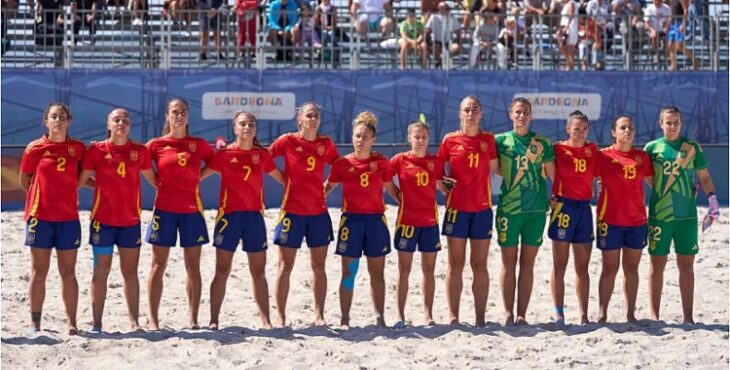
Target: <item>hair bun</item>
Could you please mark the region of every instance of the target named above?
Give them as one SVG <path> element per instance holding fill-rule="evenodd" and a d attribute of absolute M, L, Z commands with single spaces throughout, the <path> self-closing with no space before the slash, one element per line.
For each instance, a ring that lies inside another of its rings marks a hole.
<path fill-rule="evenodd" d="M 353 122 L 353 125 L 364 124 L 370 126 L 374 128 L 377 126 L 377 119 L 373 113 L 369 111 L 364 111 L 359 113 L 356 117 Z"/>

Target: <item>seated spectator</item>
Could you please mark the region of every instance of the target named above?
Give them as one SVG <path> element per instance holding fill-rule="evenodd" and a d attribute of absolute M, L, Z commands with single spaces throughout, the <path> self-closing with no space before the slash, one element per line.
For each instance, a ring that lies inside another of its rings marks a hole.
<path fill-rule="evenodd" d="M 297 46 L 304 46 L 308 45 L 317 48 L 321 47 L 320 39 L 316 27 L 316 20 L 309 4 L 304 4 L 300 7 L 301 11 L 301 16 L 299 20 L 292 30 L 292 36 L 294 41 Z"/>
<path fill-rule="evenodd" d="M 148 17 L 149 6 L 147 0 L 132 0 L 129 4 L 130 9 L 132 12 L 134 18 L 131 26 L 141 26 Z"/>
<path fill-rule="evenodd" d="M 670 25 L 671 10 L 669 6 L 665 4 L 660 0 L 653 0 L 651 5 L 650 3 L 644 11 L 644 24 L 648 34 L 651 47 L 655 54 L 654 63 L 658 65 L 660 56 L 660 44 L 665 42 L 667 33 Z"/>
<path fill-rule="evenodd" d="M 473 33 L 471 50 L 470 55 L 470 67 L 474 68 L 477 66 L 479 57 L 483 51 L 487 51 L 488 59 L 499 36 L 499 29 L 496 17 L 491 14 L 486 14 L 476 13 L 475 17 L 477 21 L 477 25 Z"/>
<path fill-rule="evenodd" d="M 64 22 L 63 8 L 64 0 L 38 0 L 35 4 L 34 10 L 35 14 L 35 27 L 36 45 L 41 46 L 61 46 L 64 32 L 63 26 Z"/>
<path fill-rule="evenodd" d="M 220 21 L 221 18 L 220 11 L 224 9 L 224 0 L 197 0 L 199 29 L 200 37 L 200 51 L 199 60 L 207 60 L 207 49 L 209 41 L 209 32 L 213 32 L 216 50 L 216 54 L 220 60 L 225 59 L 225 57 L 221 51 L 221 44 Z"/>
<path fill-rule="evenodd" d="M 426 62 L 426 55 L 423 49 L 424 28 L 424 24 L 419 20 L 416 17 L 415 9 L 411 8 L 407 10 L 407 18 L 400 25 L 400 37 L 399 41 L 400 53 L 400 69 L 405 69 L 408 52 L 412 50 L 416 51 L 420 56 L 422 68 L 425 68 Z"/>
<path fill-rule="evenodd" d="M 238 28 L 237 46 L 241 57 L 245 58 L 246 50 L 250 51 L 251 55 L 255 55 L 256 39 L 256 28 L 258 13 L 258 0 L 236 0 L 236 9 Z"/>
<path fill-rule="evenodd" d="M 602 70 L 604 64 L 603 47 L 604 37 L 608 37 L 606 27 L 608 21 L 609 13 L 608 5 L 605 0 L 590 0 L 586 7 L 587 18 L 590 20 L 588 25 L 592 28 L 589 33 L 590 37 L 590 43 L 592 44 L 591 65 L 595 70 Z"/>
<path fill-rule="evenodd" d="M 511 61 L 514 57 L 514 53 L 515 49 L 514 46 L 517 32 L 516 21 L 514 17 L 510 16 L 505 19 L 505 27 L 501 29 L 498 37 L 497 52 L 498 69 L 508 69 L 511 64 Z"/>
<path fill-rule="evenodd" d="M 395 25 L 393 19 L 385 14 L 393 9 L 389 0 L 353 0 L 351 11 L 351 18 L 355 24 L 361 39 L 364 39 L 368 48 L 370 47 L 370 41 L 367 35 L 369 31 L 379 31 L 381 35 L 381 39 L 385 39 L 390 35 L 394 34 Z"/>
<path fill-rule="evenodd" d="M 299 12 L 297 4 L 295 0 L 274 0 L 269 4 L 268 23 L 268 35 L 269 41 L 273 47 L 277 48 L 276 53 L 277 60 L 282 60 L 285 56 L 291 61 L 291 50 L 287 50 L 285 54 L 283 50 L 277 49 L 278 45 L 281 44 L 285 47 L 292 45 L 292 32 L 294 25 L 298 22 L 299 16 Z"/>
<path fill-rule="evenodd" d="M 164 0 L 163 7 L 163 13 L 166 17 L 169 14 L 172 19 L 177 22 L 183 22 L 186 26 L 186 33 L 189 38 L 192 34 L 191 25 L 192 13 L 195 8 L 195 0 Z M 251 0 L 249 1 L 255 2 L 255 0 Z"/>
<path fill-rule="evenodd" d="M 432 14 L 425 26 L 425 44 L 423 47 L 427 54 L 433 51 L 436 67 L 441 69 L 442 65 L 441 53 L 443 46 L 447 47 L 449 52 L 453 55 L 459 54 L 461 50 L 461 37 L 459 23 L 457 19 L 450 13 L 450 8 L 447 3 L 442 1 L 438 5 L 438 13 Z"/>
<path fill-rule="evenodd" d="M 526 34 L 524 46 L 526 50 L 530 50 L 529 47 L 533 33 L 532 29 L 534 25 L 540 25 L 545 24 L 544 16 L 549 12 L 549 0 L 525 0 L 524 4 L 525 30 Z"/>
<path fill-rule="evenodd" d="M 339 38 L 336 32 L 338 23 L 337 20 L 337 9 L 331 2 L 331 0 L 321 0 L 321 3 L 316 7 L 315 16 L 317 23 L 317 27 L 321 33 L 321 40 L 324 46 L 326 47 L 331 44 L 335 47 L 337 47 Z"/>
<path fill-rule="evenodd" d="M 74 20 L 74 28 L 73 26 L 74 35 L 77 36 L 82 28 L 88 28 L 89 34 L 91 37 L 91 42 L 93 45 L 96 26 L 97 6 L 99 6 L 99 0 L 73 0 L 71 3 L 71 9 Z M 78 42 L 77 37 L 73 41 Z"/>
<path fill-rule="evenodd" d="M 425 24 L 428 20 L 430 14 L 436 13 L 438 10 L 438 3 L 442 0 L 420 0 L 421 21 Z M 470 1 L 474 1 L 472 0 L 465 0 L 462 2 Z"/>
<path fill-rule="evenodd" d="M 612 0 L 610 6 L 612 13 L 612 21 L 614 30 L 619 30 L 623 38 L 628 38 L 628 29 L 631 23 L 631 19 L 636 13 L 641 14 L 641 5 L 638 0 Z"/>
<path fill-rule="evenodd" d="M 548 12 L 547 24 L 551 31 L 556 31 L 560 27 L 560 23 L 563 5 L 563 0 L 550 0 L 550 3 L 547 14 Z"/>

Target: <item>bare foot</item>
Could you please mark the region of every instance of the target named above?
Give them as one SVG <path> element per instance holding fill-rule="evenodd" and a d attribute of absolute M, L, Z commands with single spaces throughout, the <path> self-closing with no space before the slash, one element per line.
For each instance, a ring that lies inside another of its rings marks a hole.
<path fill-rule="evenodd" d="M 279 317 L 275 324 L 275 327 L 280 328 L 286 327 L 285 326 L 285 317 Z"/>
<path fill-rule="evenodd" d="M 215 331 L 219 330 L 219 324 L 216 322 L 211 322 L 208 327 L 210 331 Z"/>
<path fill-rule="evenodd" d="M 591 323 L 590 322 L 587 315 L 582 315 L 581 320 L 581 326 L 587 326 Z"/>
<path fill-rule="evenodd" d="M 433 317 L 426 317 L 424 321 L 426 326 L 427 326 L 431 327 L 436 325 L 435 321 L 431 318 Z"/>
<path fill-rule="evenodd" d="M 77 327 L 73 326 L 68 326 L 68 335 L 74 336 L 79 334 Z"/>
<path fill-rule="evenodd" d="M 482 328 L 486 326 L 486 322 L 485 324 L 484 320 L 478 320 L 476 321 L 475 322 L 475 326 L 479 328 Z"/>
<path fill-rule="evenodd" d="M 633 314 L 629 314 L 631 315 L 627 315 L 627 322 L 631 324 L 638 324 L 638 321 Z"/>
<path fill-rule="evenodd" d="M 458 318 L 451 318 L 449 322 L 449 325 L 453 327 L 459 326 L 460 324 Z"/>
<path fill-rule="evenodd" d="M 503 326 L 506 327 L 513 326 L 514 324 L 514 316 L 511 314 L 509 314 L 505 316 L 505 318 Z"/>
<path fill-rule="evenodd" d="M 684 318 L 683 323 L 684 324 L 695 324 L 694 319 L 690 317 L 691 318 Z"/>
<path fill-rule="evenodd" d="M 597 321 L 597 322 L 601 324 L 605 324 L 607 321 L 607 317 L 605 316 L 600 316 Z"/>
<path fill-rule="evenodd" d="M 342 318 L 341 321 L 340 326 L 341 330 L 348 330 L 350 329 L 349 318 Z"/>
<path fill-rule="evenodd" d="M 160 322 L 148 320 L 147 327 L 147 329 L 152 331 L 156 331 L 160 330 L 159 323 Z"/>
<path fill-rule="evenodd" d="M 319 317 L 315 319 L 315 326 L 326 326 L 327 324 L 325 320 L 321 317 Z"/>
<path fill-rule="evenodd" d="M 518 316 L 517 321 L 516 319 L 515 325 L 529 325 L 527 321 L 526 321 L 524 317 Z"/>
<path fill-rule="evenodd" d="M 381 327 L 387 327 L 387 326 L 383 317 L 377 317 L 376 320 L 376 326 Z"/>
<path fill-rule="evenodd" d="M 200 327 L 197 322 L 193 322 L 189 323 L 189 328 L 192 330 L 199 330 L 200 328 Z"/>

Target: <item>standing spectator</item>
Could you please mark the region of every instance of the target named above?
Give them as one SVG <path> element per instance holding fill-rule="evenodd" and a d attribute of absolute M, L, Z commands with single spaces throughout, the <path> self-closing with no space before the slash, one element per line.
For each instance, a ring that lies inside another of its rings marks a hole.
<path fill-rule="evenodd" d="M 563 0 L 563 6 L 561 12 L 561 16 L 560 27 L 556 36 L 562 53 L 566 59 L 566 70 L 572 71 L 574 67 L 574 56 L 575 50 L 578 40 L 578 7 L 575 1 L 571 0 Z"/>
<path fill-rule="evenodd" d="M 644 23 L 647 30 L 652 50 L 655 54 L 654 63 L 659 64 L 659 56 L 660 44 L 666 37 L 670 23 L 671 11 L 670 7 L 662 2 L 662 0 L 653 0 L 652 4 L 648 5 L 644 11 Z"/>
<path fill-rule="evenodd" d="M 475 68 L 480 55 L 483 50 L 486 50 L 488 59 L 498 38 L 499 30 L 496 17 L 491 14 L 486 14 L 476 13 L 477 25 L 473 34 L 471 51 L 470 56 L 470 67 Z"/>
<path fill-rule="evenodd" d="M 71 9 L 73 13 L 74 23 L 73 32 L 74 30 L 74 37 L 78 36 L 79 32 L 82 28 L 88 27 L 92 45 L 94 42 L 94 38 L 96 27 L 96 16 L 97 8 L 100 5 L 98 0 L 73 0 L 71 4 Z M 75 42 L 79 41 L 75 38 Z"/>
<path fill-rule="evenodd" d="M 530 43 L 533 35 L 533 31 L 532 29 L 534 24 L 540 25 L 544 24 L 543 17 L 549 12 L 549 4 L 548 0 L 524 0 L 524 8 L 526 35 L 524 43 L 526 50 L 529 50 Z"/>
<path fill-rule="evenodd" d="M 591 64 L 594 69 L 599 70 L 603 69 L 604 60 L 603 53 L 603 45 L 609 13 L 608 5 L 605 0 L 590 0 L 587 5 L 586 10 L 589 21 L 590 19 L 589 25 L 592 26 L 591 35 L 592 49 Z"/>
<path fill-rule="evenodd" d="M 221 53 L 220 10 L 225 7 L 225 0 L 197 0 L 200 41 L 200 51 L 199 60 L 207 60 L 207 49 L 209 41 L 209 34 L 211 30 L 213 33 L 216 50 L 216 54 L 220 60 L 225 59 L 225 56 Z"/>
<path fill-rule="evenodd" d="M 146 19 L 147 19 L 149 7 L 147 0 L 133 0 L 129 3 L 129 7 L 132 12 L 134 18 L 131 26 L 141 26 Z"/>
<path fill-rule="evenodd" d="M 551 0 L 549 7 L 547 12 L 549 17 L 547 23 L 551 31 L 553 31 L 559 27 L 560 17 L 558 16 L 562 13 L 563 4 L 562 0 Z"/>
<path fill-rule="evenodd" d="M 428 59 L 428 54 L 432 48 L 437 69 L 442 67 L 441 51 L 443 46 L 446 46 L 451 54 L 455 55 L 460 53 L 461 49 L 461 39 L 459 23 L 455 17 L 450 14 L 450 6 L 443 1 L 438 4 L 438 13 L 433 14 L 429 19 L 425 27 L 425 42 L 424 49 Z"/>
<path fill-rule="evenodd" d="M 670 65 L 669 66 L 669 70 L 673 71 L 677 70 L 677 54 L 681 52 L 691 61 L 695 70 L 699 69 L 701 65 L 699 60 L 695 59 L 692 51 L 684 47 L 684 41 L 686 32 L 687 20 L 689 13 L 689 6 L 690 0 L 680 0 L 672 6 L 673 23 L 668 33 L 668 48 Z"/>
<path fill-rule="evenodd" d="M 385 38 L 386 36 L 394 33 L 395 25 L 393 19 L 386 15 L 386 11 L 392 11 L 392 6 L 388 0 L 354 0 L 351 9 L 351 18 L 355 24 L 361 38 L 364 39 L 368 48 L 370 47 L 370 41 L 367 35 L 369 30 L 378 30 L 381 34 L 381 38 Z"/>
<path fill-rule="evenodd" d="M 186 25 L 186 34 L 189 38 L 192 34 L 191 27 L 192 11 L 194 7 L 194 0 L 165 0 L 163 4 L 163 13 L 166 17 L 169 14 L 174 21 L 184 22 Z"/>
<path fill-rule="evenodd" d="M 258 0 L 236 0 L 236 8 L 238 28 L 238 34 L 237 41 L 238 51 L 243 59 L 246 55 L 246 51 L 250 51 L 251 55 L 255 55 L 256 39 L 256 22 L 258 15 Z"/>
<path fill-rule="evenodd" d="M 425 23 L 427 22 L 430 15 L 438 11 L 438 4 L 441 0 L 420 0 L 421 21 Z M 462 1 L 463 4 L 467 1 Z"/>
<path fill-rule="evenodd" d="M 292 42 L 292 29 L 297 22 L 299 17 L 299 11 L 295 0 L 274 0 L 269 4 L 268 25 L 268 35 L 270 44 L 276 48 L 280 42 L 284 46 L 290 46 Z M 283 60 L 285 53 L 281 50 L 277 50 L 276 54 L 277 60 Z M 291 56 L 291 50 L 287 50 L 286 56 Z"/>
<path fill-rule="evenodd" d="M 318 32 L 316 26 L 316 19 L 314 16 L 311 6 L 308 4 L 302 4 L 300 8 L 301 12 L 301 17 L 293 29 L 292 36 L 297 46 L 304 46 L 308 45 L 316 48 L 320 48 L 321 44 Z"/>
<path fill-rule="evenodd" d="M 497 60 L 499 69 L 508 69 L 510 64 L 508 59 L 513 57 L 515 40 L 517 31 L 515 18 L 511 16 L 505 20 L 505 27 L 501 29 L 498 39 L 497 50 Z"/>
<path fill-rule="evenodd" d="M 36 45 L 41 46 L 59 46 L 62 44 L 64 19 L 63 14 L 63 0 L 40 0 L 35 3 L 34 9 L 35 15 L 35 25 Z M 61 60 L 60 55 L 56 55 L 56 66 L 58 66 Z"/>
<path fill-rule="evenodd" d="M 407 11 L 407 19 L 400 24 L 400 37 L 399 41 L 400 53 L 400 69 L 405 69 L 406 60 L 409 51 L 414 50 L 421 55 L 421 65 L 424 69 L 426 65 L 426 54 L 423 49 L 424 25 L 421 21 L 416 18 L 415 9 L 410 7 Z"/>
<path fill-rule="evenodd" d="M 336 32 L 337 30 L 337 9 L 331 2 L 331 0 L 322 0 L 320 4 L 316 7 L 315 14 L 318 29 L 321 31 L 321 41 L 325 48 L 331 43 L 333 47 L 337 47 L 339 39 Z M 324 60 L 332 59 L 331 50 L 324 50 Z"/>

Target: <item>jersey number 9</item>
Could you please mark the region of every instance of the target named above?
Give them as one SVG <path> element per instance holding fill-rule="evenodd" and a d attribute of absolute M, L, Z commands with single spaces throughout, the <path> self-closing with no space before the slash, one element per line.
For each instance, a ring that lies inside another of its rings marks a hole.
<path fill-rule="evenodd" d="M 307 166 L 306 171 L 308 171 L 310 172 L 314 170 L 316 166 L 316 160 L 313 156 L 309 156 L 308 158 L 307 156 Z"/>

